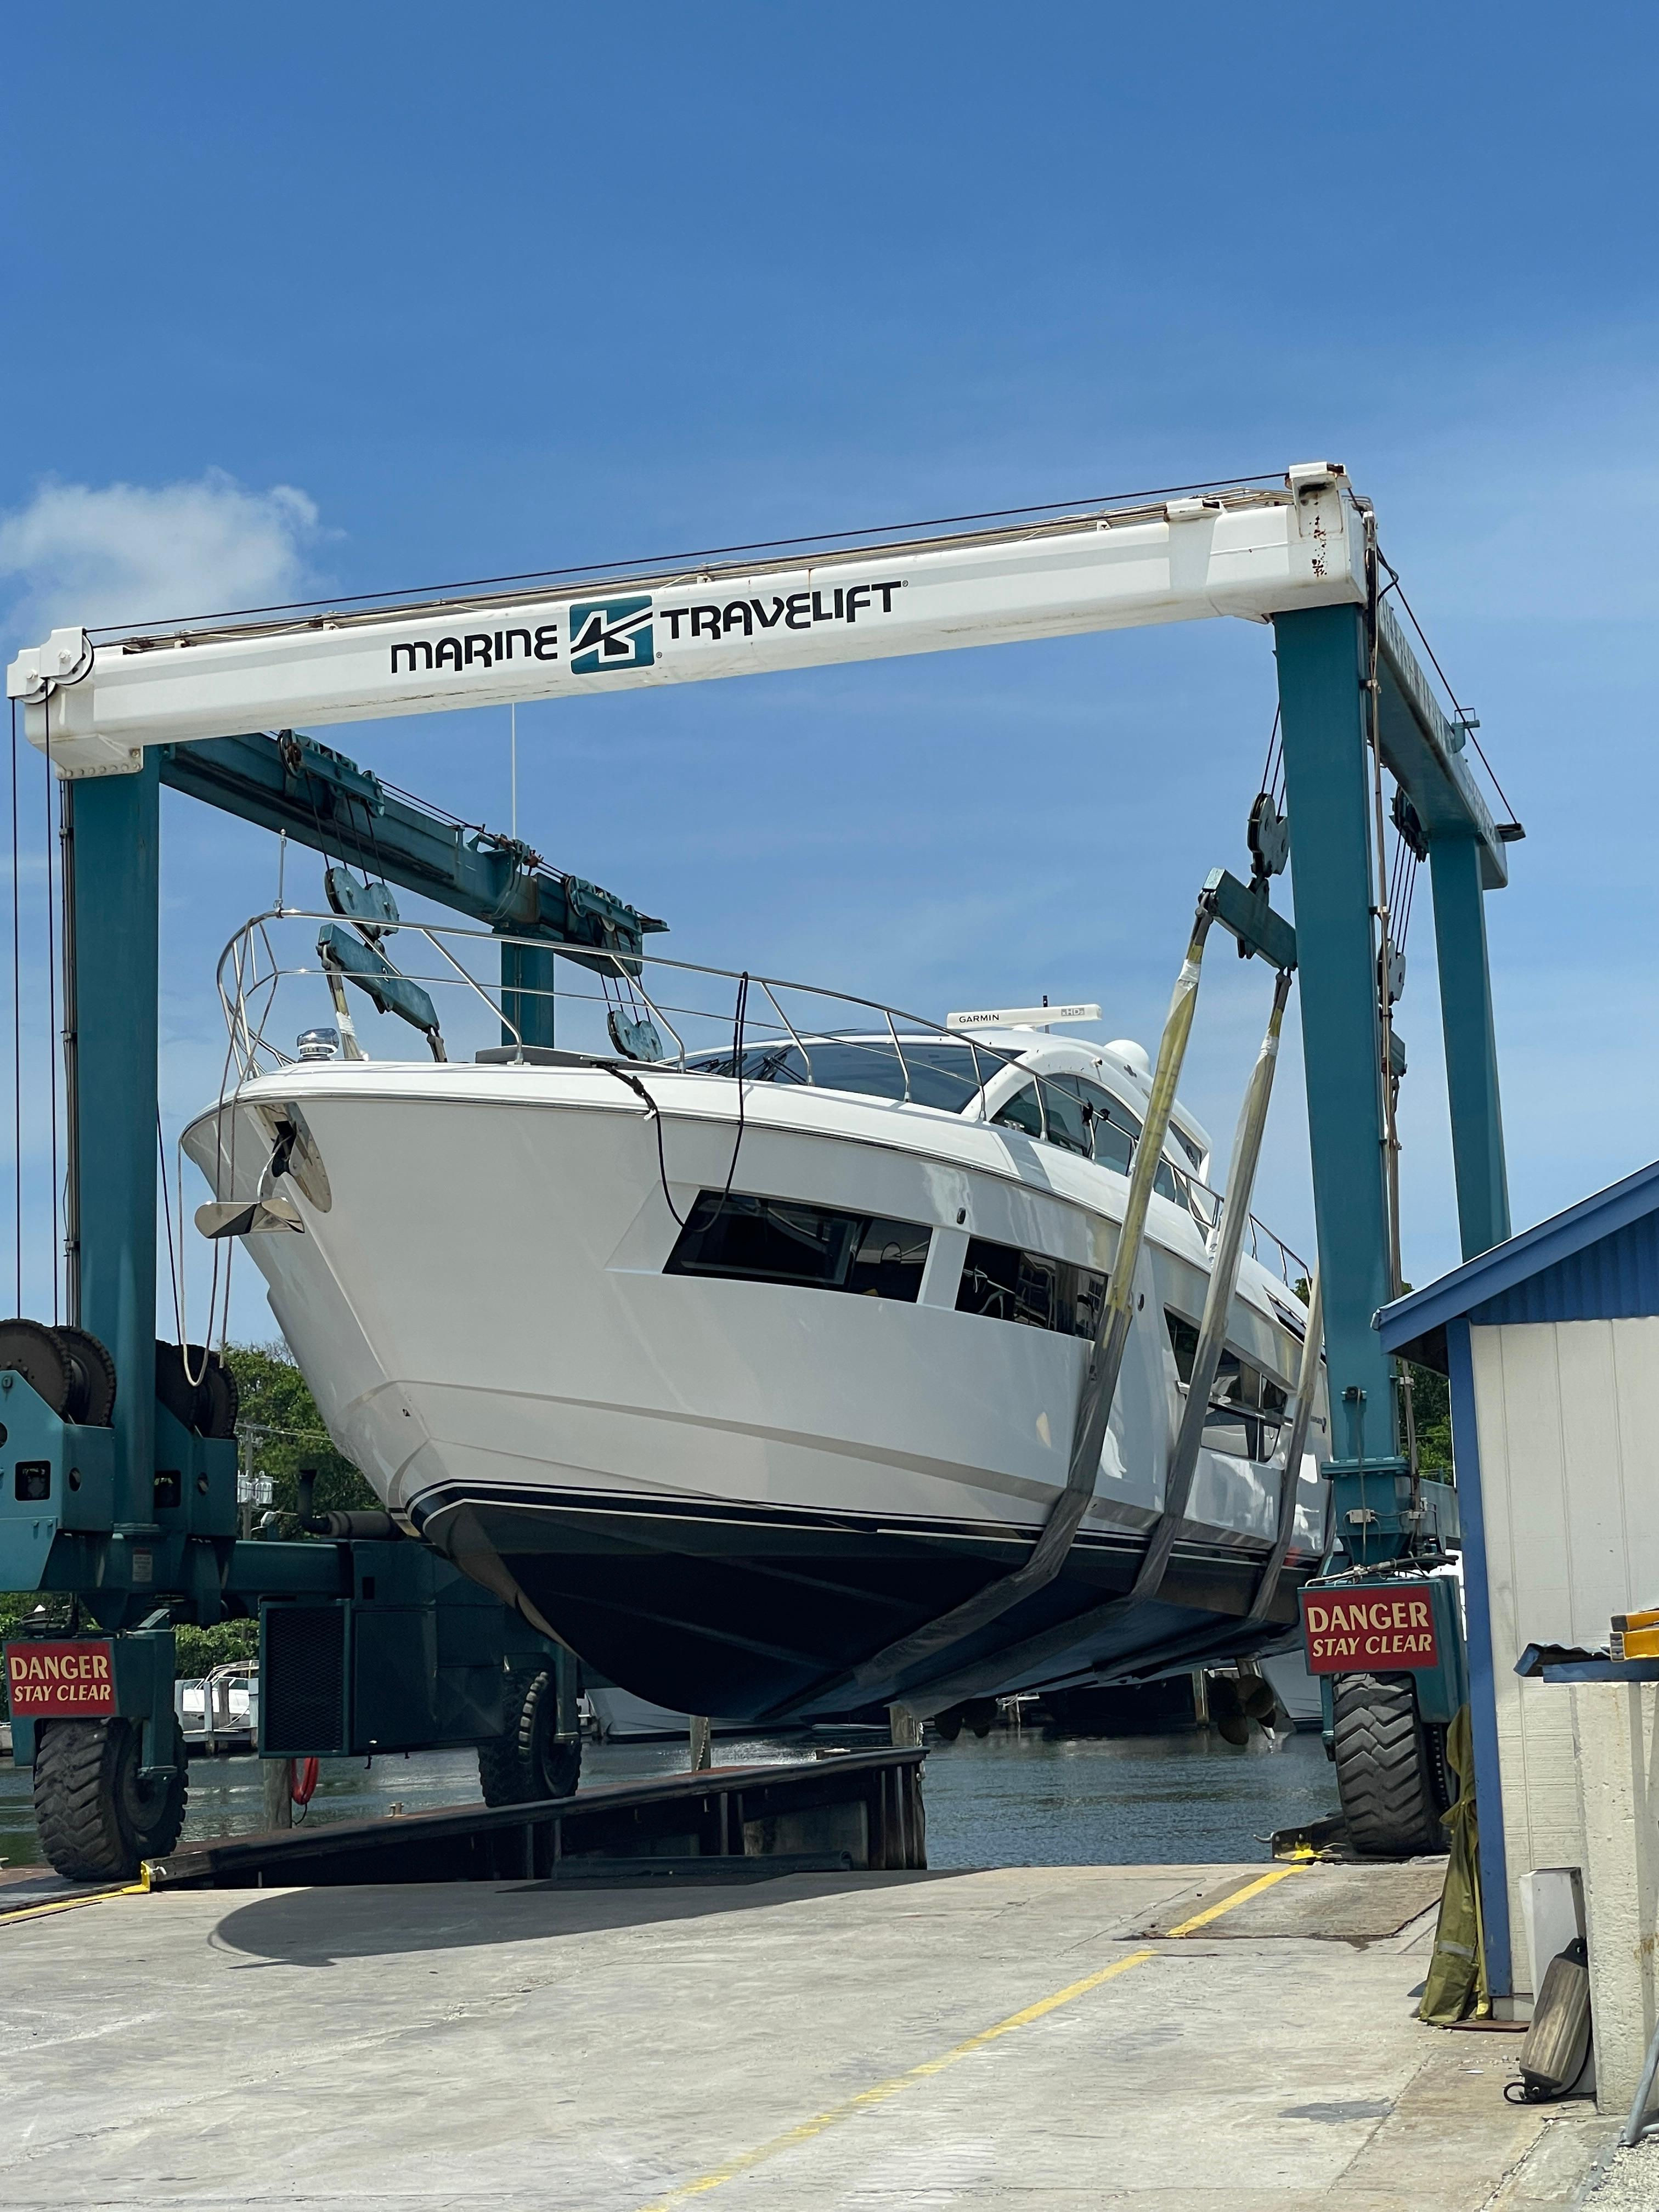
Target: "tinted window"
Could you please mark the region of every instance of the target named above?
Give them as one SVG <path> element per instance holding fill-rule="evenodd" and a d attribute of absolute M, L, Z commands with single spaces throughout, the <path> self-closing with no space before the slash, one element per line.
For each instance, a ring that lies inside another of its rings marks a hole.
<path fill-rule="evenodd" d="M 1166 1322 L 1178 1377 L 1183 1386 L 1190 1384 L 1196 1353 L 1199 1334 L 1197 1326 L 1166 1309 Z"/>
<path fill-rule="evenodd" d="M 971 1046 L 901 1038 L 896 1047 L 892 1039 L 809 1038 L 803 1047 L 792 1042 L 744 1048 L 742 1066 L 745 1080 L 805 1084 L 896 1101 L 905 1099 L 907 1071 L 910 1102 L 954 1112 L 961 1112 L 979 1097 L 981 1074 L 988 1082 L 1005 1063 L 988 1053 L 976 1056 Z M 729 1052 L 695 1055 L 688 1064 L 698 1072 L 731 1076 L 734 1072 L 733 1055 Z"/>
<path fill-rule="evenodd" d="M 994 1116 L 994 1124 L 1017 1128 L 1034 1137 L 1041 1137 L 1042 1133 L 1042 1111 L 1034 1084 L 1027 1083 L 1020 1087 Z"/>
<path fill-rule="evenodd" d="M 969 1241 L 957 1300 L 957 1311 L 1091 1339 L 1094 1338 L 1106 1289 L 1106 1276 L 1063 1261 L 975 1237 Z"/>
<path fill-rule="evenodd" d="M 1269 1459 L 1277 1449 L 1287 1402 L 1285 1390 L 1230 1347 L 1223 1350 L 1201 1440 L 1210 1449 L 1258 1461 Z M 1195 1324 L 1166 1309 L 1166 1323 L 1178 1376 L 1183 1386 L 1190 1384 L 1200 1334 Z"/>
<path fill-rule="evenodd" d="M 1091 1149 L 1088 1123 L 1076 1076 L 1058 1075 L 1044 1080 L 1042 1102 L 1047 1112 L 1048 1140 L 1086 1158 L 1091 1156 Z"/>
<path fill-rule="evenodd" d="M 1126 1175 L 1129 1173 L 1133 1148 L 1141 1131 L 1139 1119 L 1101 1086 L 1085 1078 L 1075 1079 L 1088 1117 L 1094 1159 Z"/>
<path fill-rule="evenodd" d="M 666 1264 L 665 1272 L 817 1287 L 915 1303 L 932 1236 L 927 1225 L 853 1213 L 750 1194 L 702 1192 Z"/>

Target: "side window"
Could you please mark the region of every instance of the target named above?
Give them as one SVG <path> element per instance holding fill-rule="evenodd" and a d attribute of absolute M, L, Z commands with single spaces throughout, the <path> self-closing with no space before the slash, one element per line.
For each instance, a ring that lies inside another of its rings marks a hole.
<path fill-rule="evenodd" d="M 1203 1164 L 1203 1154 L 1196 1145 L 1172 1122 L 1170 1126 L 1171 1136 L 1188 1161 L 1194 1174 L 1198 1173 Z"/>
<path fill-rule="evenodd" d="M 1176 1171 L 1166 1159 L 1160 1158 L 1154 1176 L 1154 1189 L 1161 1195 L 1178 1204 L 1182 1203 L 1182 1193 L 1177 1184 Z"/>
<path fill-rule="evenodd" d="M 1013 1094 L 993 1118 L 995 1124 L 1017 1128 L 1033 1137 L 1040 1138 L 1042 1134 L 1042 1112 L 1035 1086 L 1028 1082 Z"/>
<path fill-rule="evenodd" d="M 1086 1338 L 1094 1337 L 1106 1289 L 1106 1276 L 1073 1263 L 978 1238 L 970 1238 L 957 1291 L 957 1311 Z"/>
<path fill-rule="evenodd" d="M 1048 1119 L 1048 1141 L 1087 1158 L 1091 1152 L 1089 1132 L 1077 1077 L 1061 1074 L 1045 1079 L 1043 1102 Z"/>
<path fill-rule="evenodd" d="M 1190 1383 L 1198 1346 L 1199 1331 L 1195 1325 L 1166 1308 L 1166 1323 L 1179 1380 L 1183 1386 Z"/>
<path fill-rule="evenodd" d="M 1259 1380 L 1256 1370 L 1230 1349 L 1224 1349 L 1211 1395 L 1210 1410 L 1204 1427 L 1203 1442 L 1212 1449 L 1253 1459 L 1260 1455 L 1255 1447 L 1260 1426 L 1253 1413 Z"/>
<path fill-rule="evenodd" d="M 957 1310 L 1011 1322 L 1048 1329 L 1055 1327 L 1057 1273 L 1060 1263 L 985 1239 L 970 1239 L 958 1290 Z"/>
<path fill-rule="evenodd" d="M 1103 1088 L 1086 1079 L 1079 1079 L 1079 1090 L 1088 1118 L 1094 1159 L 1127 1176 L 1129 1171 L 1134 1146 L 1141 1128 L 1138 1117 Z"/>
<path fill-rule="evenodd" d="M 926 1224 L 850 1213 L 757 1194 L 702 1192 L 665 1267 L 668 1274 L 708 1276 L 826 1290 L 916 1304 L 933 1233 Z"/>
<path fill-rule="evenodd" d="M 1261 1390 L 1262 1412 L 1260 1446 L 1255 1456 L 1264 1461 L 1271 1458 L 1279 1448 L 1288 1403 L 1288 1392 L 1264 1375 L 1261 1379 Z"/>
<path fill-rule="evenodd" d="M 1208 1449 L 1259 1462 L 1268 1460 L 1277 1449 L 1287 1402 L 1286 1390 L 1229 1346 L 1222 1352 L 1201 1440 Z M 1179 1379 L 1184 1388 L 1190 1385 L 1198 1347 L 1199 1329 L 1192 1322 L 1166 1309 L 1166 1323 Z"/>

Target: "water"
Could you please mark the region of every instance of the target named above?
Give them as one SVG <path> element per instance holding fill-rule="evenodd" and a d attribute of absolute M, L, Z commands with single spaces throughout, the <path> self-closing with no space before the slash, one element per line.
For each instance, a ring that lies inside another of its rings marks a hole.
<path fill-rule="evenodd" d="M 1000 1731 L 930 1748 L 924 1784 L 929 1864 L 939 1869 L 1017 1864 L 1198 1863 L 1267 1861 L 1272 1832 L 1337 1814 L 1335 1777 L 1317 1732 L 1269 1739 L 1254 1732 L 1248 1747 L 1234 1748 L 1207 1731 L 1165 1736 L 1055 1737 L 1042 1731 Z"/>
<path fill-rule="evenodd" d="M 1254 1732 L 1249 1747 L 1237 1749 L 1204 1732 L 1159 1737 L 1060 1737 L 1040 1729 L 997 1730 L 987 1738 L 930 1744 L 925 1782 L 929 1863 L 939 1869 L 986 1866 L 1266 1861 L 1271 1832 L 1336 1813 L 1334 1778 L 1316 1733 L 1269 1739 Z M 323 1761 L 318 1790 L 305 1817 L 307 1825 L 383 1816 L 395 1803 L 407 1812 L 478 1801 L 477 1765 L 470 1751 Z M 263 1826 L 260 1766 L 251 1758 L 192 1761 L 185 1838 L 258 1832 Z M 586 1745 L 582 1784 L 684 1771 L 689 1760 L 684 1744 Z M 28 1773 L 0 1761 L 0 1867 L 38 1863 Z M 720 1738 L 714 1749 L 720 1764 L 784 1763 L 810 1755 L 797 1741 Z M 846 1747 L 865 1748 L 874 1740 L 866 1736 Z"/>

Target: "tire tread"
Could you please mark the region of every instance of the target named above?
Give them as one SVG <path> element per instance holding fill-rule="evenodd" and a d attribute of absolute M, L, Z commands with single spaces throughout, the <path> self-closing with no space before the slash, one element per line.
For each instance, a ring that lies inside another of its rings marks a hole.
<path fill-rule="evenodd" d="M 1334 1754 L 1339 1794 L 1351 1844 L 1363 1855 L 1401 1857 L 1437 1852 L 1445 1848 L 1430 1749 L 1418 1713 L 1414 1688 L 1408 1675 L 1339 1675 L 1333 1685 Z"/>
<path fill-rule="evenodd" d="M 580 1738 L 561 1747 L 555 1755 L 561 1768 L 570 1767 L 567 1790 L 550 1792 L 538 1770 L 538 1747 L 543 1699 L 557 1698 L 552 1668 L 533 1665 L 509 1669 L 504 1699 L 508 1724 L 501 1736 L 479 1742 L 477 1753 L 481 1787 L 486 1803 L 491 1807 L 536 1802 L 551 1794 L 568 1794 L 574 1790 L 580 1763 Z"/>

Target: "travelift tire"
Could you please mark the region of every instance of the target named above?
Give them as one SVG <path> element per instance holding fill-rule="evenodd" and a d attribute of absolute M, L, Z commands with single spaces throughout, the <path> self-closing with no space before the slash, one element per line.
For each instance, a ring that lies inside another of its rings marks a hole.
<path fill-rule="evenodd" d="M 1356 1851 L 1370 1856 L 1403 1857 L 1444 1850 L 1448 1842 L 1439 1818 L 1445 1802 L 1436 1747 L 1419 1715 L 1414 1686 L 1409 1674 L 1335 1676 L 1333 1685 L 1334 1760 L 1340 1805 L 1350 1841 Z"/>
<path fill-rule="evenodd" d="M 579 1778 L 582 1747 L 579 1737 L 559 1738 L 556 1687 L 551 1668 L 526 1668 L 510 1670 L 504 1698 L 506 1725 L 501 1736 L 479 1743 L 477 1753 L 481 1784 L 486 1803 L 494 1806 L 532 1802 L 574 1794 Z"/>
<path fill-rule="evenodd" d="M 175 1846 L 183 1824 L 188 1790 L 181 1745 L 176 1736 L 172 1749 L 177 1769 L 168 1779 L 146 1781 L 142 1775 L 142 1731 L 125 1719 L 45 1722 L 40 1728 L 33 1773 L 33 1802 L 40 1843 L 50 1863 L 68 1880 L 124 1881 L 136 1877 L 144 1859 L 163 1856 Z"/>

